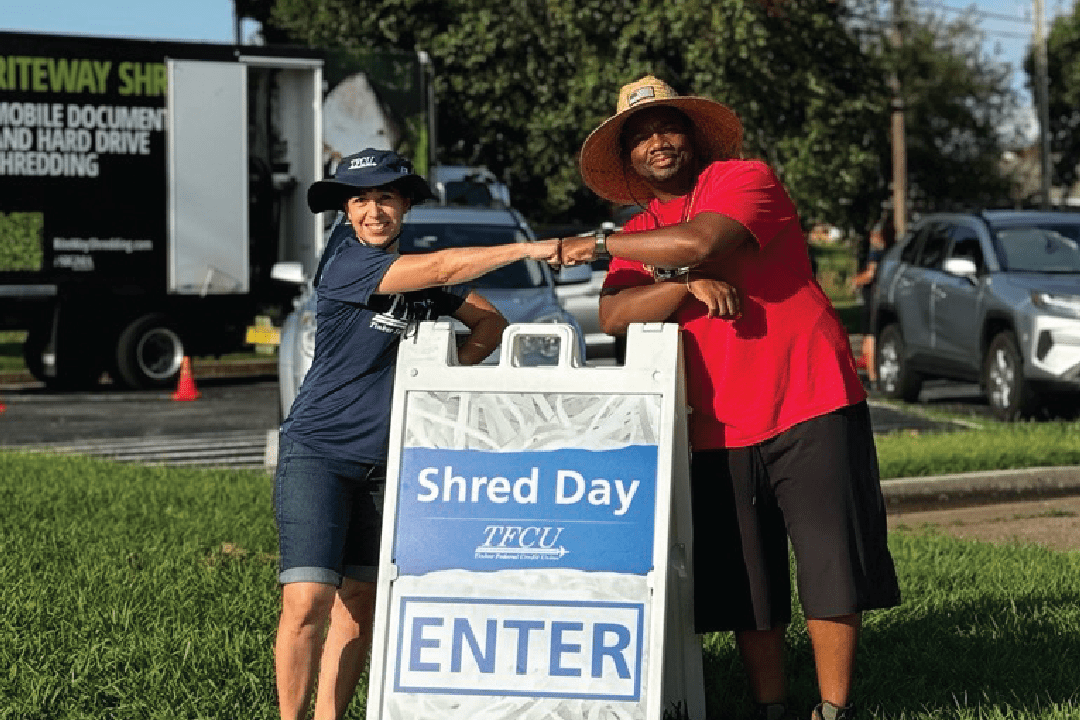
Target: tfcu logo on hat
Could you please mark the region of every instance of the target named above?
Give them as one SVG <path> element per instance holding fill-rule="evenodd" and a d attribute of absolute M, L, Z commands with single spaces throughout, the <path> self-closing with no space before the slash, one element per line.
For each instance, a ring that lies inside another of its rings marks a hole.
<path fill-rule="evenodd" d="M 365 156 L 363 157 L 357 157 L 353 158 L 348 168 L 350 170 L 355 170 L 370 167 L 374 167 L 378 165 L 376 158 L 371 156 Z"/>

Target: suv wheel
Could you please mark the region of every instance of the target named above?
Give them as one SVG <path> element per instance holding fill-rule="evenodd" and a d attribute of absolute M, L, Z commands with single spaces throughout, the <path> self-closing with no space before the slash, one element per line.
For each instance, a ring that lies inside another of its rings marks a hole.
<path fill-rule="evenodd" d="M 991 342 L 984 363 L 983 381 L 991 410 L 997 418 L 1007 421 L 1015 420 L 1029 413 L 1033 405 L 1034 397 L 1024 376 L 1023 363 L 1015 334 L 1011 331 L 1003 331 L 995 336 Z"/>
<path fill-rule="evenodd" d="M 922 382 L 921 376 L 910 368 L 905 357 L 905 348 L 903 339 L 898 325 L 890 324 L 883 329 L 878 339 L 878 346 L 875 352 L 879 386 L 883 394 L 888 398 L 899 399 L 909 402 L 917 402 Z"/>

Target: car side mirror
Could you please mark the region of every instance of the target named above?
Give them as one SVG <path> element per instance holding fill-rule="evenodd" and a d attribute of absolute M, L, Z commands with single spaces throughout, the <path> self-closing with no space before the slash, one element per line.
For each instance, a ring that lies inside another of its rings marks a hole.
<path fill-rule="evenodd" d="M 304 271 L 302 263 L 298 262 L 289 261 L 275 263 L 271 269 L 270 275 L 272 279 L 299 284 L 305 283 Z"/>
<path fill-rule="evenodd" d="M 592 269 L 590 265 L 584 264 L 585 265 L 562 266 L 557 274 L 555 279 L 557 284 L 562 285 L 586 283 L 592 279 Z"/>
<path fill-rule="evenodd" d="M 945 260 L 943 266 L 943 270 L 948 273 L 954 275 L 973 279 L 977 274 L 977 267 L 975 263 L 972 259 L 964 257 L 952 257 Z"/>

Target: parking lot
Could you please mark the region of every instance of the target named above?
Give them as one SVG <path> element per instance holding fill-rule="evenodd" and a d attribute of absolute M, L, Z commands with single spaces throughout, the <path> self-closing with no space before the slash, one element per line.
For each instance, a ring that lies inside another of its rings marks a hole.
<path fill-rule="evenodd" d="M 194 401 L 174 401 L 171 391 L 129 391 L 106 386 L 92 392 L 52 392 L 25 377 L 8 377 L 0 382 L 0 401 L 6 405 L 6 411 L 0 414 L 0 446 L 71 444 L 102 447 L 135 440 L 152 440 L 164 445 L 181 443 L 200 438 L 208 442 L 215 438 L 246 436 L 250 443 L 265 444 L 266 433 L 275 429 L 279 422 L 277 377 L 275 362 L 268 360 L 237 369 L 238 374 L 230 377 L 201 376 L 196 363 L 195 384 L 200 397 Z M 920 412 L 899 409 L 895 404 L 872 402 L 871 412 L 877 432 L 890 432 L 904 429 L 927 430 L 943 427 Z M 959 402 L 977 412 L 979 400 L 963 392 L 950 402 Z M 590 364 L 605 365 L 614 362 L 609 358 L 590 360 Z M 246 452 L 250 457 L 254 451 L 249 448 Z"/>

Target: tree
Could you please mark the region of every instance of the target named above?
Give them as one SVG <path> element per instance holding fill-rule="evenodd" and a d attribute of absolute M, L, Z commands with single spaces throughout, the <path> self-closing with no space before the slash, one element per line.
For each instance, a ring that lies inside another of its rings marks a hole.
<path fill-rule="evenodd" d="M 909 24 L 903 48 L 896 55 L 900 75 L 903 80 L 908 128 L 908 170 L 912 200 L 916 207 L 926 211 L 943 210 L 958 207 L 986 207 L 1008 203 L 1010 182 L 1002 172 L 1001 160 L 1004 149 L 999 131 L 1015 111 L 1015 96 L 1008 84 L 1008 68 L 982 56 L 981 36 L 971 17 L 962 16 L 949 23 L 931 13 Z"/>
<path fill-rule="evenodd" d="M 1009 67 L 984 54 L 977 10 L 969 10 L 950 20 L 932 12 L 911 12 L 912 3 L 903 5 L 900 17 L 893 16 L 897 3 L 874 0 L 852 0 L 862 23 L 864 42 L 897 79 L 901 93 L 898 99 L 904 110 L 909 209 L 919 213 L 958 207 L 985 207 L 1008 203 L 1011 181 L 1001 165 L 1005 139 L 1001 130 L 1011 125 L 1008 121 L 1016 112 L 1017 100 L 1009 85 Z M 891 177 L 891 155 L 885 155 L 882 163 Z"/>
<path fill-rule="evenodd" d="M 862 41 L 852 27 L 852 5 L 826 0 L 794 0 L 767 4 L 754 0 L 438 0 L 388 0 L 378 3 L 349 0 L 244 0 L 268 18 L 264 22 L 293 42 L 329 47 L 361 44 L 427 50 L 435 67 L 441 161 L 485 165 L 511 179 L 516 204 L 536 220 L 598 222 L 612 210 L 582 186 L 575 157 L 588 132 L 614 112 L 619 87 L 647 73 L 657 74 L 683 93 L 709 96 L 731 105 L 746 126 L 746 151 L 770 161 L 787 185 L 806 220 L 863 229 L 888 195 L 888 98 L 885 69 L 888 56 Z M 985 148 L 981 125 L 961 111 L 965 103 L 982 102 L 985 96 L 954 83 L 933 94 L 927 83 L 911 100 L 918 142 L 914 143 L 916 179 L 925 197 L 950 196 L 943 183 L 966 187 L 961 165 L 971 163 Z M 910 63 L 933 57 L 935 67 L 968 77 L 968 57 L 948 65 L 948 52 L 927 39 L 904 56 Z M 941 157 L 956 159 L 940 182 Z M 968 123 L 954 131 L 952 123 Z"/>
<path fill-rule="evenodd" d="M 1052 184 L 1070 186 L 1077 182 L 1080 163 L 1080 13 L 1074 4 L 1073 14 L 1057 16 L 1052 23 L 1047 39 L 1047 61 L 1049 124 L 1049 135 L 1052 159 Z M 1033 49 L 1029 49 L 1024 61 L 1024 68 L 1028 75 L 1028 87 L 1033 90 L 1033 97 L 1040 100 L 1041 90 L 1037 77 Z"/>
<path fill-rule="evenodd" d="M 262 16 L 265 26 L 294 42 L 320 46 L 370 44 L 427 50 L 435 64 L 441 161 L 485 165 L 512 178 L 516 200 L 531 217 L 547 220 L 596 222 L 611 210 L 582 186 L 575 157 L 588 132 L 614 112 L 619 86 L 651 71 L 684 93 L 706 95 L 728 103 L 747 126 L 747 150 L 772 162 L 788 185 L 804 214 L 839 224 L 863 224 L 867 205 L 876 208 L 883 185 L 879 167 L 886 139 L 880 118 L 885 101 L 881 71 L 844 28 L 842 5 L 822 0 L 766 5 L 754 0 L 638 0 L 507 0 L 497 4 L 481 0 L 392 0 L 378 4 L 341 0 L 246 0 L 245 11 Z"/>

